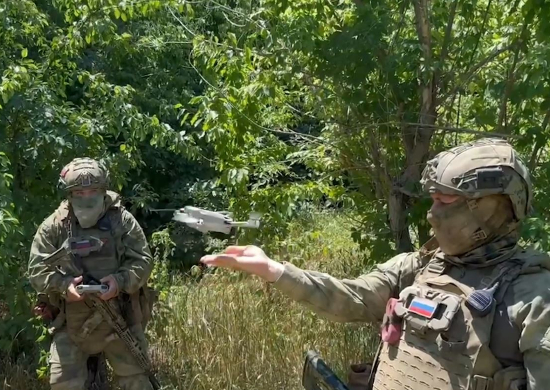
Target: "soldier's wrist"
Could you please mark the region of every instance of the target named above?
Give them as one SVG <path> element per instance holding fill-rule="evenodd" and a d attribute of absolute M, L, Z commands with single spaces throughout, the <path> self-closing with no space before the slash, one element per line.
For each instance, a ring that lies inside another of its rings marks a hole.
<path fill-rule="evenodd" d="M 284 266 L 283 264 L 271 259 L 269 259 L 267 263 L 267 270 L 266 274 L 261 276 L 265 279 L 265 280 L 271 283 L 275 283 L 281 276 L 284 272 Z"/>
<path fill-rule="evenodd" d="M 117 285 L 118 293 L 125 292 L 127 292 L 126 284 L 124 275 L 120 272 L 118 273 L 113 274 L 113 276 L 116 281 Z"/>

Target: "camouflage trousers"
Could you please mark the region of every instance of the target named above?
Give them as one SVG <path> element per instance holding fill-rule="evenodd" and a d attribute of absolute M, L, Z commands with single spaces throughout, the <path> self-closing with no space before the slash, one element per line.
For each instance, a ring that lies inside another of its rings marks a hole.
<path fill-rule="evenodd" d="M 50 384 L 52 390 L 84 390 L 88 374 L 87 367 L 87 358 L 92 354 L 103 352 L 113 370 L 121 390 L 152 390 L 152 386 L 144 372 L 126 347 L 123 341 L 115 337 L 110 337 L 98 340 L 90 339 L 81 345 L 74 342 L 66 330 L 62 329 L 54 334 L 50 350 Z M 146 351 L 147 345 L 142 328 L 138 325 L 130 329 Z"/>

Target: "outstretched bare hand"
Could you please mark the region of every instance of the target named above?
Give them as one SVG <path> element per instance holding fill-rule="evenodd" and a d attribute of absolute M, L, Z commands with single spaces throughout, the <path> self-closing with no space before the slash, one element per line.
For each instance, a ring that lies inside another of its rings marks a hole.
<path fill-rule="evenodd" d="M 269 282 L 273 282 L 277 280 L 284 271 L 284 266 L 280 263 L 268 257 L 260 247 L 249 245 L 251 246 L 229 246 L 222 254 L 212 255 L 207 255 L 201 258 L 201 262 L 208 266 L 221 267 L 241 271 L 259 276 Z"/>

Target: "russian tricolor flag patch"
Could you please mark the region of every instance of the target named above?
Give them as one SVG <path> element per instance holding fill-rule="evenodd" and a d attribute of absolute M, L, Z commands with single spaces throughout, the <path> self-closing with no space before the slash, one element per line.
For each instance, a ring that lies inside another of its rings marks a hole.
<path fill-rule="evenodd" d="M 424 298 L 415 297 L 411 302 L 408 308 L 408 311 L 419 315 L 426 318 L 432 318 L 438 306 L 438 303 Z"/>
<path fill-rule="evenodd" d="M 89 240 L 81 240 L 83 241 L 78 241 L 74 243 L 73 244 L 72 249 L 82 249 L 87 248 L 92 246 Z"/>

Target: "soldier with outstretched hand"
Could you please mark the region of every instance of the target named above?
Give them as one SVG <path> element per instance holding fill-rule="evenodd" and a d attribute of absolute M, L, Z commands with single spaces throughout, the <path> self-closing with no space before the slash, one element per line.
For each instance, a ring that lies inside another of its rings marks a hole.
<path fill-rule="evenodd" d="M 152 269 L 152 258 L 144 233 L 136 220 L 121 204 L 119 195 L 108 190 L 108 172 L 102 164 L 90 158 L 77 158 L 64 167 L 60 174 L 59 185 L 66 191 L 67 199 L 39 226 L 32 245 L 29 264 L 30 282 L 42 298 L 42 312 L 56 313 L 52 328 L 53 336 L 50 361 L 50 382 L 52 390 L 84 390 L 88 376 L 87 363 L 89 356 L 104 353 L 110 364 L 121 388 L 125 390 L 148 390 L 153 389 L 145 372 L 107 322 L 84 297 L 77 292 L 77 286 L 83 283 L 108 285 L 107 291 L 99 295 L 100 300 L 117 303 L 112 305 L 125 320 L 143 350 L 147 349 L 143 328 L 151 309 L 146 283 Z M 92 236 L 102 244 L 91 249 L 86 254 L 74 256 L 75 265 L 82 269 L 82 275 L 70 271 L 74 267 L 49 267 L 47 263 L 52 254 L 69 242 L 77 249 L 86 246 Z"/>
<path fill-rule="evenodd" d="M 427 217 L 435 235 L 417 252 L 399 254 L 387 262 L 379 265 L 371 272 L 356 279 L 337 279 L 324 273 L 303 270 L 289 263 L 280 263 L 268 257 L 260 248 L 253 246 L 227 248 L 223 254 L 205 256 L 201 260 L 205 265 L 230 268 L 258 275 L 295 300 L 301 302 L 327 319 L 342 322 L 366 322 L 380 324 L 382 342 L 368 387 L 380 390 L 542 390 L 550 387 L 550 257 L 545 253 L 523 248 L 518 244 L 520 223 L 530 211 L 533 194 L 528 170 L 515 151 L 506 141 L 495 139 L 484 139 L 461 145 L 439 154 L 428 162 L 420 182 L 433 201 Z"/>

